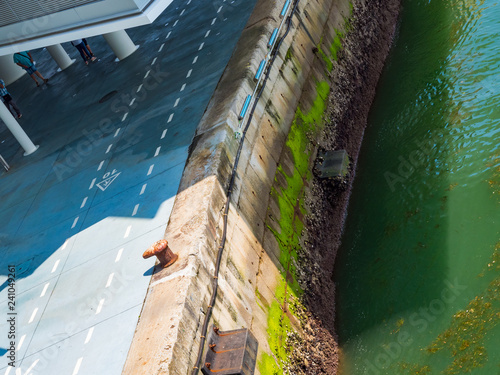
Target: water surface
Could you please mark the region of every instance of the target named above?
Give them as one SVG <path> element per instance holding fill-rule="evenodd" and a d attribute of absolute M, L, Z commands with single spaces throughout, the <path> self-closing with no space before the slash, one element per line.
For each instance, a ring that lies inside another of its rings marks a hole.
<path fill-rule="evenodd" d="M 403 1 L 402 14 L 397 36 L 378 89 L 361 152 L 343 239 L 334 276 L 338 290 L 338 329 L 342 351 L 342 374 L 500 374 L 500 164 L 500 6 L 495 0 L 475 1 L 444 0 L 440 1 Z"/>

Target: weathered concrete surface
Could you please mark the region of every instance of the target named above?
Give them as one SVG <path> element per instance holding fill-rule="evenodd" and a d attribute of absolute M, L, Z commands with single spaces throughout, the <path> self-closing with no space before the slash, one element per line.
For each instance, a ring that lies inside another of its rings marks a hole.
<path fill-rule="evenodd" d="M 238 129 L 237 117 L 245 98 L 254 88 L 253 75 L 267 52 L 266 44 L 272 31 L 280 23 L 279 14 L 285 1 L 272 2 L 260 0 L 243 33 L 240 41 L 198 128 L 165 235 L 172 250 L 180 255 L 178 262 L 171 267 L 156 273 L 153 277 L 123 374 L 187 374 L 193 368 L 200 340 L 201 326 L 211 293 L 215 258 L 222 230 L 222 217 L 228 184 L 238 145 L 234 134 Z M 312 51 L 322 38 L 329 17 L 325 40 L 333 40 L 334 28 L 341 28 L 350 9 L 347 0 L 302 0 L 298 9 L 302 25 L 294 17 L 292 30 L 284 42 L 271 72 L 267 87 L 257 107 L 241 154 L 228 217 L 228 233 L 219 276 L 219 290 L 212 321 L 224 330 L 249 326 L 259 342 L 259 354 L 273 355 L 268 343 L 268 306 L 276 299 L 275 292 L 284 271 L 279 259 L 280 250 L 271 231 L 267 229 L 269 212 L 278 212 L 270 195 L 278 164 L 288 165 L 289 172 L 293 173 L 293 160 L 283 149 L 300 97 L 304 108 L 310 106 L 316 95 L 314 79 L 325 74 L 324 65 Z M 299 322 L 291 315 L 294 328 L 301 330 Z M 307 81 L 315 64 L 315 72 L 311 77 L 312 81 Z"/>

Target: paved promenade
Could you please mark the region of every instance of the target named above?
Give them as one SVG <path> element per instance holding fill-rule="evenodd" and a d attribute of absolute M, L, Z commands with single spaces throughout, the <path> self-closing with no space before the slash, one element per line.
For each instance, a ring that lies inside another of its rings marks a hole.
<path fill-rule="evenodd" d="M 141 253 L 155 241 L 163 238 L 194 133 L 256 1 L 216 1 L 174 0 L 170 7 L 151 25 L 129 30 L 129 35 L 141 48 L 119 64 L 101 36 L 87 40 L 99 61 L 86 66 L 69 42 L 63 46 L 77 62 L 61 73 L 45 49 L 32 51 L 39 69 L 50 81 L 38 89 L 27 75 L 7 88 L 24 113 L 20 123 L 40 150 L 27 157 L 4 125 L 0 123 L 0 152 L 13 168 L 0 176 L 0 310 L 3 314 L 0 324 L 0 374 L 67 375 L 119 375 L 124 365 L 152 273 L 155 259 L 143 260 Z M 8 311 L 16 313 L 15 368 L 9 367 L 10 345 L 8 338 Z M 15 305 L 8 305 L 8 265 L 16 265 Z"/>

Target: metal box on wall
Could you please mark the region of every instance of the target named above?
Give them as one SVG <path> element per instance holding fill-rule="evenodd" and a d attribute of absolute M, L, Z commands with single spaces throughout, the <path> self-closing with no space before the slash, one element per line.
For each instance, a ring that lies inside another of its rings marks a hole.
<path fill-rule="evenodd" d="M 204 365 L 201 372 L 205 375 L 217 374 L 220 375 L 253 375 L 255 370 L 256 361 L 258 346 L 258 342 L 248 328 L 229 331 L 221 331 L 214 326 L 208 341 L 210 347 L 207 351 Z"/>
<path fill-rule="evenodd" d="M 349 158 L 347 152 L 344 150 L 338 150 L 336 151 L 328 151 L 324 153 L 319 155 L 318 159 L 319 161 L 316 166 L 320 174 L 319 178 L 326 178 L 345 177 L 349 170 Z"/>

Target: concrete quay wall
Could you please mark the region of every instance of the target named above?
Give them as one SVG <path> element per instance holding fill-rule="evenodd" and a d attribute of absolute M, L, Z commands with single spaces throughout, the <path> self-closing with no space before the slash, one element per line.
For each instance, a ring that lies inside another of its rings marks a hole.
<path fill-rule="evenodd" d="M 304 308 L 300 302 L 300 290 L 295 273 L 296 254 L 283 252 L 283 241 L 279 238 L 290 231 L 292 237 L 300 237 L 297 225 L 286 226 L 281 219 L 285 209 L 282 202 L 286 197 L 296 170 L 297 157 L 291 149 L 297 141 L 297 133 L 290 134 L 291 127 L 301 125 L 297 118 L 297 107 L 303 116 L 317 113 L 322 118 L 330 87 L 329 81 L 325 92 L 317 82 L 327 82 L 329 65 L 334 57 L 331 49 L 351 12 L 349 0 L 301 0 L 289 34 L 281 47 L 262 98 L 257 107 L 245 141 L 239 164 L 228 217 L 227 240 L 218 277 L 219 290 L 211 321 L 223 330 L 249 327 L 259 341 L 256 374 L 282 373 L 288 365 L 288 352 L 276 346 L 286 346 L 287 335 L 303 335 L 301 318 Z M 285 1 L 260 0 L 252 14 L 195 135 L 165 236 L 172 250 L 180 256 L 173 266 L 155 273 L 152 279 L 123 374 L 187 374 L 192 371 L 200 342 L 201 328 L 211 293 L 217 252 L 221 237 L 226 193 L 239 141 L 235 134 L 238 130 L 238 115 L 245 99 L 255 88 L 253 77 L 261 61 L 268 52 L 267 43 L 273 30 L 280 22 L 279 15 Z M 308 148 L 306 162 L 308 170 L 314 158 L 314 150 Z M 278 332 L 273 328 L 285 324 L 285 328 Z M 314 139 L 316 133 L 311 130 L 307 135 Z"/>

